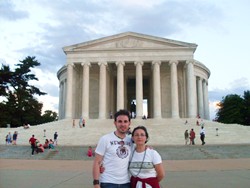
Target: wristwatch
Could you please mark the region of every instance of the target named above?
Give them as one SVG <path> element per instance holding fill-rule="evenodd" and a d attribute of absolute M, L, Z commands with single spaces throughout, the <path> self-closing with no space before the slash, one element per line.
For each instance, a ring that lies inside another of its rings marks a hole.
<path fill-rule="evenodd" d="M 94 179 L 93 181 L 93 185 L 98 185 L 99 184 L 99 180 Z"/>

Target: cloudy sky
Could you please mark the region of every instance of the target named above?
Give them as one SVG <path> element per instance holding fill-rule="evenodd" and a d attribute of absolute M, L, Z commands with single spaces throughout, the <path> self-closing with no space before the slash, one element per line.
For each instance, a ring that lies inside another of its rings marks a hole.
<path fill-rule="evenodd" d="M 41 63 L 41 66 L 34 70 L 39 80 L 36 84 L 41 90 L 49 94 L 38 99 L 44 103 L 44 110 L 50 110 L 57 111 L 58 105 L 58 81 L 56 73 L 66 63 L 62 47 L 128 31 L 136 32 L 160 37 L 192 43 L 196 43 L 198 47 L 194 55 L 195 59 L 203 63 L 210 69 L 211 73 L 209 81 L 209 89 L 210 111 L 211 119 L 213 119 L 215 114 L 215 109 L 214 104 L 219 101 L 228 94 L 236 94 L 243 95 L 243 91 L 250 90 L 250 60 L 249 56 L 250 52 L 249 48 L 250 40 L 250 26 L 249 22 L 250 14 L 250 0 L 193 0 L 52 0 L 0 0 L 0 63 L 8 64 L 12 67 L 21 60 L 28 56 L 36 56 L 37 60 Z"/>

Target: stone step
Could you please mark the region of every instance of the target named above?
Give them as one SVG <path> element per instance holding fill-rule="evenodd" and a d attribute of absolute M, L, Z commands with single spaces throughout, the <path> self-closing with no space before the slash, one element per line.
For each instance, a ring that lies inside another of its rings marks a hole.
<path fill-rule="evenodd" d="M 14 133 L 14 131 L 18 131 L 18 137 L 17 144 L 22 145 L 28 145 L 28 141 L 32 134 L 43 143 L 46 138 L 53 139 L 53 134 L 58 131 L 58 145 L 83 145 L 85 146 L 90 145 L 95 146 L 101 136 L 115 130 L 115 126 L 112 119 L 98 120 L 100 119 L 92 119 L 86 120 L 86 126 L 83 128 L 79 128 L 78 123 L 79 119 L 75 119 L 76 126 L 72 129 L 72 120 L 62 120 L 44 124 L 33 126 L 29 129 L 23 129 L 23 127 L 13 128 L 0 128 L 0 134 L 1 138 L 5 138 L 8 132 Z M 145 120 L 139 119 L 131 119 L 131 130 L 138 125 L 144 125 L 148 129 L 149 135 L 149 145 L 184 145 L 184 131 L 193 128 L 196 133 L 196 144 L 201 144 L 199 137 L 199 132 L 201 127 L 196 125 L 197 119 L 192 119 L 149 119 Z M 250 144 L 250 126 L 243 126 L 236 124 L 224 124 L 205 120 L 203 121 L 206 132 L 206 139 L 205 137 L 206 144 Z M 5 144 L 5 139 L 0 139 L 0 144 Z M 185 125 L 186 120 L 189 122 Z"/>

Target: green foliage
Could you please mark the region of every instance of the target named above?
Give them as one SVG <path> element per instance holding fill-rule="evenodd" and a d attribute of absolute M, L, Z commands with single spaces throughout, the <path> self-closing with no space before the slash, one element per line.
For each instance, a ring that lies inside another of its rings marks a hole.
<path fill-rule="evenodd" d="M 1 114 L 0 115 L 0 127 L 4 127 L 9 124 L 13 127 L 21 126 L 25 123 L 28 123 L 34 125 L 44 122 L 43 117 L 41 114 L 43 105 L 42 103 L 39 103 L 35 97 L 35 95 L 45 95 L 46 93 L 40 91 L 39 88 L 29 84 L 29 82 L 34 80 L 38 81 L 38 79 L 35 75 L 31 73 L 31 69 L 41 64 L 33 57 L 28 56 L 24 60 L 17 64 L 13 72 L 8 65 L 2 65 L 0 72 L 0 96 L 5 99 L 0 103 Z"/>
<path fill-rule="evenodd" d="M 46 110 L 42 116 L 42 122 L 40 123 L 44 123 L 53 121 L 58 120 L 58 118 L 57 113 L 50 110 Z"/>
<path fill-rule="evenodd" d="M 246 125 L 250 125 L 250 91 L 245 91 L 244 94 L 244 113 L 243 111 L 245 119 L 245 123 Z"/>
<path fill-rule="evenodd" d="M 245 125 L 250 125 L 250 91 L 245 91 L 244 93 L 244 97 L 242 98 L 241 96 L 234 94 L 227 95 L 226 97 L 222 99 L 222 101 L 218 104 L 219 108 L 219 109 L 216 115 L 216 119 L 219 123 L 220 122 L 228 124 L 235 123 Z"/>

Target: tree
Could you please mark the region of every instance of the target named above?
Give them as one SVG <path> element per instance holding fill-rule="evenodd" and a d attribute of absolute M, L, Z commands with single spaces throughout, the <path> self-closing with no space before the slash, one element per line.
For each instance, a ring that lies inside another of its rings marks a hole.
<path fill-rule="evenodd" d="M 58 119 L 57 114 L 57 113 L 50 110 L 46 110 L 42 116 L 42 122 L 40 123 L 44 123 L 54 121 Z"/>
<path fill-rule="evenodd" d="M 4 97 L 4 99 L 1 103 L 0 107 L 2 112 L 3 109 L 5 113 L 1 113 L 0 118 L 1 122 L 1 127 L 6 126 L 7 123 L 14 127 L 22 125 L 24 123 L 28 122 L 31 124 L 39 124 L 41 121 L 41 111 L 43 104 L 38 102 L 34 95 L 44 95 L 47 93 L 42 92 L 36 87 L 28 83 L 34 80 L 38 81 L 37 77 L 31 73 L 31 69 L 41 64 L 33 57 L 28 56 L 24 60 L 17 64 L 15 70 L 11 71 L 9 65 L 2 65 L 0 72 L 0 96 Z"/>
<path fill-rule="evenodd" d="M 244 113 L 245 121 L 245 125 L 250 125 L 250 91 L 245 91 L 243 96 L 244 100 Z"/>
<path fill-rule="evenodd" d="M 216 120 L 219 122 L 226 123 L 231 124 L 229 123 L 234 123 L 246 125 L 250 125 L 250 91 L 245 91 L 244 93 L 244 97 L 242 98 L 241 96 L 234 94 L 227 95 L 226 97 L 222 99 L 222 101 L 218 104 L 219 108 L 219 109 L 216 115 Z"/>

